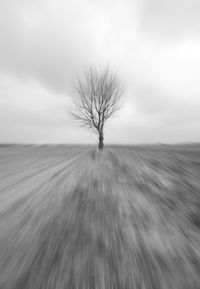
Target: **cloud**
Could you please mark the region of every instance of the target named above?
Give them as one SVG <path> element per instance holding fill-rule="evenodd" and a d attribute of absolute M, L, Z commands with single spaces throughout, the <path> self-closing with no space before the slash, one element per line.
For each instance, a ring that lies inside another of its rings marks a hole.
<path fill-rule="evenodd" d="M 1 71 L 8 72 L 21 77 L 34 78 L 47 88 L 57 93 L 67 93 L 69 84 L 73 75 L 78 69 L 92 58 L 94 48 L 94 44 L 91 40 L 92 35 L 90 29 L 91 23 L 91 18 L 87 16 L 91 13 L 84 2 L 77 2 L 61 1 L 57 6 L 55 1 L 43 1 L 18 1 L 17 6 L 15 1 L 2 1 L 0 12 L 0 35 L 2 36 L 0 42 L 1 51 L 0 55 Z"/>
<path fill-rule="evenodd" d="M 70 119 L 66 114 L 65 107 L 70 105 L 70 97 L 73 98 L 72 82 L 79 71 L 92 64 L 99 66 L 108 65 L 117 72 L 125 88 L 122 108 L 118 116 L 110 124 L 111 128 L 119 129 L 123 127 L 123 131 L 127 131 L 127 137 L 121 136 L 122 140 L 135 141 L 128 132 L 132 129 L 138 130 L 137 139 L 146 141 L 163 139 L 162 134 L 163 130 L 169 131 L 168 139 L 174 140 L 176 136 L 182 140 L 184 136 L 184 128 L 180 128 L 181 135 L 177 133 L 178 127 L 185 123 L 185 139 L 195 133 L 194 127 L 200 126 L 200 117 L 198 113 L 200 106 L 200 21 L 199 17 L 200 9 L 200 2 L 196 0 L 142 0 L 76 0 L 70 1 L 58 0 L 2 0 L 0 4 L 0 121 L 6 125 L 0 125 L 2 139 L 24 139 L 30 140 L 27 135 L 28 127 L 32 128 L 32 140 L 46 139 L 52 141 L 59 139 L 80 141 L 75 136 L 73 125 Z M 63 137 L 61 132 L 67 129 L 69 138 Z M 155 135 L 152 139 L 147 131 L 154 130 Z M 81 135 L 84 142 L 87 133 L 83 132 Z M 115 139 L 113 129 L 110 141 Z M 5 132 L 5 127 L 14 127 Z M 139 132 L 140 128 L 144 133 L 144 137 Z M 53 132 L 47 132 L 51 127 Z M 175 123 L 177 128 L 172 128 Z"/>
<path fill-rule="evenodd" d="M 169 1 L 161 0 L 144 0 L 143 3 L 144 12 L 143 17 L 142 29 L 146 37 L 153 38 L 159 43 L 173 41 L 171 42 L 176 42 L 186 37 L 195 37 L 199 35 L 200 31 L 200 23 L 199 18 L 200 6 L 200 2 L 197 0 L 167 0 Z"/>

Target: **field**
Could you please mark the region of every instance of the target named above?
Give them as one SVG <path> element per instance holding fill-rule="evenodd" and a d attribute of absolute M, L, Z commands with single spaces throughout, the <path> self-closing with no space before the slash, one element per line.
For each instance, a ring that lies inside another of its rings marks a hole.
<path fill-rule="evenodd" d="M 94 147 L 74 146 L 8 146 L 0 146 L 0 289 L 191 289 L 200 289 L 200 145 L 166 146 L 165 145 L 136 147 L 109 146 L 101 153 L 97 152 Z"/>

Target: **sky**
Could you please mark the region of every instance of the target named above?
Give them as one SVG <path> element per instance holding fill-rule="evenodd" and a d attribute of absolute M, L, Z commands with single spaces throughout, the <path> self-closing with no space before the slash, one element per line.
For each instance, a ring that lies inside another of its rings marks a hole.
<path fill-rule="evenodd" d="M 121 102 L 121 109 L 106 126 L 105 135 L 105 142 L 123 144 L 196 142 L 200 142 L 200 0 L 59 0 L 0 0 L 0 143 L 96 143 L 96 136 L 86 129 L 80 128 L 72 119 L 69 112 L 74 96 L 73 83 L 79 73 L 89 66 L 100 68 L 107 66 L 117 74 L 125 89 Z"/>

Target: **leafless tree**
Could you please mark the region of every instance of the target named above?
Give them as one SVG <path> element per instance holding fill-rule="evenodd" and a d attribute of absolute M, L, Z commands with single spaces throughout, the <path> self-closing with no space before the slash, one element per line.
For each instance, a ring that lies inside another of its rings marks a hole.
<path fill-rule="evenodd" d="M 78 77 L 75 83 L 75 88 L 76 94 L 74 98 L 74 106 L 72 112 L 74 119 L 78 121 L 81 126 L 87 127 L 93 130 L 97 134 L 98 138 L 98 146 L 99 150 L 103 150 L 104 146 L 104 127 L 107 121 L 119 108 L 119 101 L 123 91 L 122 87 L 119 80 L 115 74 L 109 71 L 108 67 L 102 71 L 97 70 L 92 68 L 90 68 L 83 74 L 82 78 Z"/>

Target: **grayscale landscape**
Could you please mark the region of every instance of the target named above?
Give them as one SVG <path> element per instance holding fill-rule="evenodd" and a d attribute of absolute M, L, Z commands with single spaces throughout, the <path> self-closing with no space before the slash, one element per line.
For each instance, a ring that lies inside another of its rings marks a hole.
<path fill-rule="evenodd" d="M 77 288 L 92 289 L 97 288 L 126 289 L 138 288 L 159 289 L 199 289 L 200 280 L 200 145 L 164 146 L 109 146 L 101 153 L 91 146 L 34 146 L 6 145 L 0 147 L 0 289 L 54 289 Z"/>
<path fill-rule="evenodd" d="M 0 0 L 0 289 L 200 289 L 200 0 Z"/>

